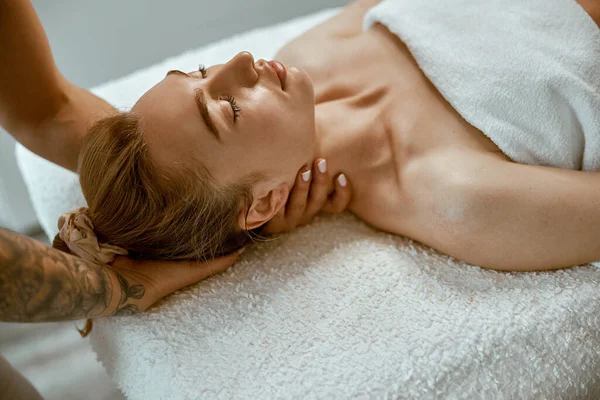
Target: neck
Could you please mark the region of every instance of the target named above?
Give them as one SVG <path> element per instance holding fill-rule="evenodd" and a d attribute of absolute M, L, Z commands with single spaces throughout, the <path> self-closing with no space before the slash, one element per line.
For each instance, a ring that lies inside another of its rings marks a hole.
<path fill-rule="evenodd" d="M 356 152 L 356 132 L 349 132 L 346 130 L 351 124 L 344 123 L 347 117 L 343 115 L 343 110 L 332 103 L 318 104 L 315 108 L 316 136 L 316 147 L 313 159 L 320 158 L 324 158 L 327 162 L 328 173 L 333 177 L 342 172 L 351 179 L 358 173 L 360 166 L 352 162 L 352 154 Z"/>
<path fill-rule="evenodd" d="M 359 190 L 363 185 L 369 185 L 374 173 L 390 163 L 390 145 L 384 123 L 385 119 L 381 108 L 377 106 L 377 102 L 381 97 L 369 98 L 370 103 L 357 96 L 356 100 L 333 101 L 317 104 L 315 108 L 316 136 L 316 149 L 313 159 L 321 157 L 327 160 L 328 171 L 331 177 L 343 172 L 351 181 L 355 190 Z"/>

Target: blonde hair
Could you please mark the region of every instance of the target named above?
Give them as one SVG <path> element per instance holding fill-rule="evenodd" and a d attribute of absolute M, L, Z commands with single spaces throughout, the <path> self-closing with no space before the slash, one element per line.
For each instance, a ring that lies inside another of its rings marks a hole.
<path fill-rule="evenodd" d="M 241 182 L 225 186 L 218 185 L 199 161 L 197 165 L 182 163 L 170 168 L 158 165 L 150 156 L 139 118 L 132 113 L 124 112 L 100 120 L 95 123 L 84 140 L 79 157 L 80 184 L 89 208 L 89 214 L 99 241 L 125 248 L 134 259 L 192 259 L 207 260 L 233 251 L 243 246 L 250 237 L 247 232 L 238 227 L 240 213 L 252 203 L 252 184 L 262 177 L 257 175 L 248 177 Z M 64 243 L 55 240 L 55 247 L 64 249 Z"/>

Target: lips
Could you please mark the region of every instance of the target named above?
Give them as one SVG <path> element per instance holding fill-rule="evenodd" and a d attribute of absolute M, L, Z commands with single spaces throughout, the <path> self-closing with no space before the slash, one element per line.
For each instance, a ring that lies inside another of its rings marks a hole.
<path fill-rule="evenodd" d="M 269 61 L 268 63 L 275 71 L 280 81 L 282 90 L 284 90 L 286 80 L 287 72 L 284 66 L 280 62 L 276 61 Z"/>

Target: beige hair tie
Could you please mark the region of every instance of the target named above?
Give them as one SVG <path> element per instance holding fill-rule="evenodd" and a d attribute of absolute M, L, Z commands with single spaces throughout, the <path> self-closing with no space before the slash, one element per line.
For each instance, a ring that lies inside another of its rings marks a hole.
<path fill-rule="evenodd" d="M 89 208 L 83 207 L 61 215 L 58 220 L 59 236 L 66 244 L 72 253 L 88 261 L 99 263 L 106 264 L 114 260 L 117 255 L 127 255 L 128 251 L 118 246 L 103 243 L 99 243 L 98 239 L 94 231 L 94 227 L 89 214 Z"/>

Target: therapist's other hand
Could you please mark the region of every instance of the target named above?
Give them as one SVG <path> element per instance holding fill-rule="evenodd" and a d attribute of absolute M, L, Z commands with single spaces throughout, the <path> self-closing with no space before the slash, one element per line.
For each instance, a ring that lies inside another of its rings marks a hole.
<path fill-rule="evenodd" d="M 308 224 L 319 211 L 335 213 L 345 211 L 351 200 L 352 190 L 350 182 L 344 174 L 339 174 L 332 178 L 328 172 L 326 160 L 320 158 L 315 160 L 311 169 L 305 168 L 300 170 L 285 207 L 280 210 L 277 215 L 268 222 L 261 233 L 270 234 L 293 230 L 296 227 Z"/>
<path fill-rule="evenodd" d="M 208 261 L 203 262 L 188 260 L 174 261 L 152 260 L 135 260 L 124 256 L 116 258 L 109 267 L 123 277 L 118 280 L 121 287 L 121 300 L 127 306 L 120 306 L 114 315 L 126 315 L 145 310 L 164 297 L 180 289 L 206 279 L 210 276 L 224 271 L 234 264 L 241 251 Z"/>

